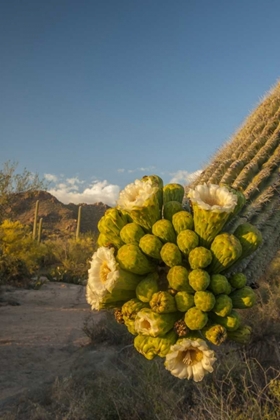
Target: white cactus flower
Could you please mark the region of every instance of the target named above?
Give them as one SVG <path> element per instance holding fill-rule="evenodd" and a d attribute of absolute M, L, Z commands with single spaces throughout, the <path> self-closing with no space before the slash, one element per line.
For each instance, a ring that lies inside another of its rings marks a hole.
<path fill-rule="evenodd" d="M 95 293 L 100 296 L 107 291 L 112 292 L 115 284 L 116 284 L 119 277 L 118 263 L 116 261 L 114 255 L 114 248 L 100 247 L 93 255 L 90 268 L 88 271 L 88 283 L 91 290 Z"/>
<path fill-rule="evenodd" d="M 129 211 L 136 207 L 142 207 L 147 199 L 151 198 L 155 194 L 157 190 L 157 186 L 152 186 L 152 182 L 150 181 L 135 180 L 134 183 L 128 184 L 125 189 L 120 192 L 119 198 L 117 204 L 120 208 Z"/>
<path fill-rule="evenodd" d="M 97 310 L 99 311 L 101 307 L 100 304 L 102 303 L 103 299 L 103 297 L 108 293 L 104 292 L 103 292 L 99 294 L 92 290 L 89 284 L 87 284 L 86 289 L 86 300 L 89 305 L 90 305 L 92 310 Z"/>
<path fill-rule="evenodd" d="M 237 196 L 231 192 L 225 187 L 214 184 L 204 184 L 202 185 L 197 185 L 194 189 L 190 189 L 188 193 L 188 197 L 193 204 L 197 204 L 198 207 L 202 209 L 207 210 L 214 212 L 222 212 L 231 213 L 237 205 Z"/>
<path fill-rule="evenodd" d="M 165 365 L 166 369 L 170 371 L 172 375 L 181 379 L 192 379 L 196 382 L 200 381 L 204 378 L 205 374 L 213 372 L 213 368 L 212 366 L 216 360 L 214 356 L 214 351 L 209 349 L 205 341 L 199 338 L 185 338 L 179 340 L 171 347 L 169 352 L 166 356 Z"/>

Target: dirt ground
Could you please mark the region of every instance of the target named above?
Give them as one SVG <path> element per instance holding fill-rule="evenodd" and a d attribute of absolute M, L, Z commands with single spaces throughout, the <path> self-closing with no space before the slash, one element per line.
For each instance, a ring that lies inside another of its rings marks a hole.
<path fill-rule="evenodd" d="M 83 326 L 86 319 L 92 313 L 85 299 L 85 286 L 71 284 L 46 282 L 39 290 L 29 289 L 17 289 L 10 287 L 4 288 L 0 303 L 0 413 L 4 407 L 17 401 L 24 392 L 41 387 L 50 383 L 58 376 L 62 376 L 68 372 L 69 368 L 79 356 L 81 349 L 88 344 L 89 340 L 83 331 Z M 100 319 L 101 314 L 96 313 L 96 320 Z"/>

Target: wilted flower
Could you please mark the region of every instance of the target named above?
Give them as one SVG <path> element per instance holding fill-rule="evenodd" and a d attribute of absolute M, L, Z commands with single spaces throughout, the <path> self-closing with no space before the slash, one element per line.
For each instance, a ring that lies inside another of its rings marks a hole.
<path fill-rule="evenodd" d="M 181 379 L 192 379 L 196 382 L 201 381 L 207 373 L 214 371 L 212 366 L 216 360 L 213 351 L 209 349 L 205 341 L 199 338 L 187 338 L 180 339 L 171 347 L 169 352 L 166 356 L 165 365 L 166 369 L 170 371 L 172 375 Z"/>

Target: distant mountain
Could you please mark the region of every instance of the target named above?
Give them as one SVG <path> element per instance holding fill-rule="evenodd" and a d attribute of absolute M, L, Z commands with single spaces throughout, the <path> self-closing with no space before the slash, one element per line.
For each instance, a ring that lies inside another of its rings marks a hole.
<path fill-rule="evenodd" d="M 19 220 L 22 224 L 33 226 L 35 207 L 36 201 L 39 200 L 39 207 L 38 218 L 43 218 L 42 238 L 50 235 L 67 236 L 76 232 L 78 210 L 79 205 L 71 203 L 67 205 L 63 204 L 52 195 L 45 191 L 37 191 L 35 192 L 28 192 L 15 194 L 8 210 L 7 217 L 13 220 Z M 109 206 L 100 202 L 93 204 L 81 204 L 82 208 L 81 221 L 81 233 L 91 232 L 98 233 L 97 224 Z"/>

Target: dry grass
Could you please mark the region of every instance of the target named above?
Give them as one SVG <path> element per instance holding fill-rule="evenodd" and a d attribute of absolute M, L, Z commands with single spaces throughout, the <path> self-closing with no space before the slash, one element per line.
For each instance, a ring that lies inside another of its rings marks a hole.
<path fill-rule="evenodd" d="M 279 271 L 280 259 L 278 256 L 265 279 L 261 279 L 260 287 L 257 291 L 259 298 L 256 307 L 242 312 L 246 313 L 246 322 L 253 326 L 254 333 L 252 342 L 247 346 L 240 346 L 229 343 L 217 348 L 218 359 L 213 374 L 207 376 L 202 382 L 197 384 L 189 381 L 182 381 L 174 377 L 164 368 L 162 358 L 149 361 L 135 351 L 132 345 L 132 336 L 127 333 L 124 326 L 116 323 L 112 313 L 106 313 L 100 322 L 96 324 L 90 317 L 84 325 L 84 331 L 92 341 L 92 345 L 86 349 L 67 378 L 60 378 L 48 389 L 39 395 L 31 395 L 15 407 L 13 412 L 0 419 L 6 420 L 92 420 L 258 420 L 278 420 L 280 410 L 280 361 L 279 354 L 280 334 L 279 329 L 280 313 L 279 309 L 280 295 Z"/>

